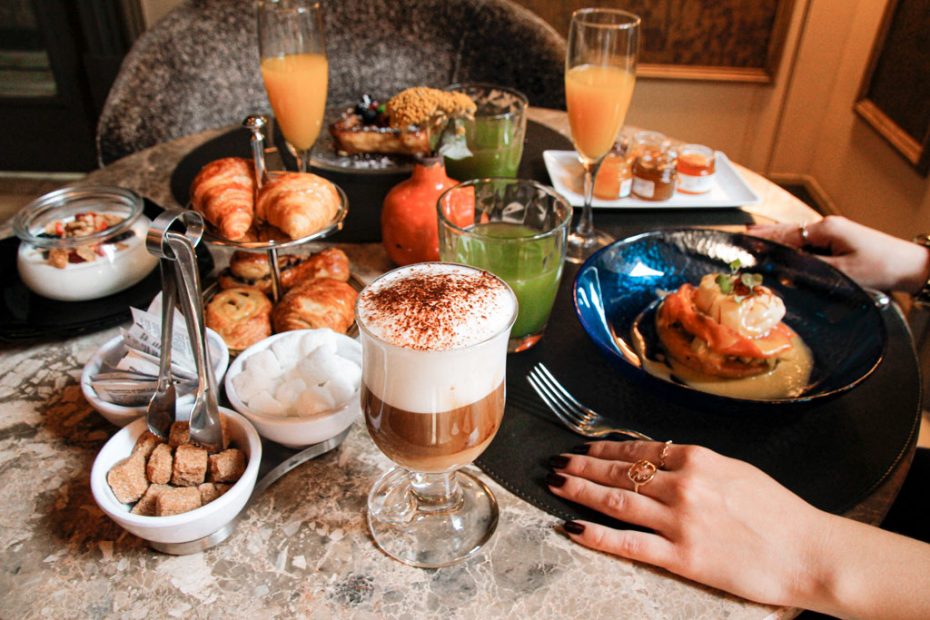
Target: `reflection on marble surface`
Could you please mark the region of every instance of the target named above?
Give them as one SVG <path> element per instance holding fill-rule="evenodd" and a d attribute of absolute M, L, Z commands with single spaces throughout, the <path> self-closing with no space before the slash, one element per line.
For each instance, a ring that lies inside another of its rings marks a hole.
<path fill-rule="evenodd" d="M 390 465 L 358 423 L 340 448 L 287 474 L 247 509 L 235 532 L 225 543 L 203 553 L 178 557 L 159 554 L 109 520 L 95 505 L 89 487 L 89 474 L 96 452 L 115 431 L 82 397 L 78 379 L 84 364 L 101 344 L 118 333 L 113 329 L 61 342 L 0 346 L 0 569 L 1 617 L 233 617 L 396 618 L 422 617 L 477 618 L 518 617 L 551 618 L 761 618 L 793 615 L 730 597 L 652 568 L 617 559 L 576 546 L 555 530 L 560 521 L 514 496 L 475 470 L 491 487 L 502 505 L 500 528 L 481 554 L 458 566 L 426 571 L 395 562 L 377 550 L 368 533 L 364 513 L 368 488 Z M 133 155 L 89 176 L 88 182 L 115 183 L 138 190 L 164 206 L 173 205 L 167 180 L 174 163 L 194 146 L 219 132 L 208 132 Z M 380 245 L 346 246 L 356 274 L 366 282 L 389 267 Z"/>

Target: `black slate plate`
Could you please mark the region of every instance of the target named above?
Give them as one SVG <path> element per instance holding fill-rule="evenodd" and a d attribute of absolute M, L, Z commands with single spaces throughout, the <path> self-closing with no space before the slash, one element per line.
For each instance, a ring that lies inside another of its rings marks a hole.
<path fill-rule="evenodd" d="M 330 180 L 345 191 L 349 200 L 349 212 L 342 231 L 331 236 L 326 241 L 346 242 L 379 242 L 381 237 L 380 222 L 380 212 L 384 197 L 392 187 L 411 176 L 408 170 L 376 174 L 347 171 L 341 172 L 314 168 L 313 172 Z M 251 158 L 249 134 L 245 129 L 235 129 L 211 140 L 194 149 L 179 162 L 172 174 L 170 182 L 172 194 L 179 204 L 188 204 L 190 185 L 196 175 L 205 164 L 218 158 L 234 156 Z M 570 142 L 559 133 L 533 121 L 528 121 L 523 157 L 518 175 L 524 178 L 540 178 L 548 182 L 542 155 L 545 150 L 571 148 Z M 283 141 L 277 136 L 276 144 L 282 154 Z M 294 169 L 289 154 L 284 158 L 290 168 Z"/>
<path fill-rule="evenodd" d="M 537 347 L 507 358 L 507 406 L 501 429 L 477 464 L 503 487 L 536 506 L 563 519 L 581 518 L 616 525 L 613 520 L 555 497 L 544 484 L 547 458 L 588 440 L 565 429 L 532 390 L 525 378 L 532 365 L 542 361 L 580 401 L 627 427 L 639 430 L 657 439 L 702 445 L 754 464 L 815 506 L 836 513 L 844 512 L 868 496 L 898 464 L 916 435 L 921 410 L 918 364 L 906 325 L 895 309 L 889 307 L 879 312 L 887 334 L 886 360 L 855 389 L 831 399 L 801 404 L 772 413 L 769 405 L 738 402 L 702 402 L 673 389 L 625 374 L 608 362 L 585 333 L 573 312 L 572 284 L 578 268 L 568 264 L 547 330 Z"/>
<path fill-rule="evenodd" d="M 160 273 L 157 268 L 137 284 L 116 294 L 93 300 L 70 302 L 47 299 L 32 292 L 21 282 L 16 265 L 16 258 L 20 239 L 13 237 L 0 241 L 0 297 L 0 341 L 16 341 L 65 338 L 101 330 L 127 321 L 130 317 L 130 307 L 145 308 L 161 289 Z M 213 260 L 203 243 L 197 249 L 200 272 L 203 278 L 213 270 Z M 144 199 L 144 214 L 153 220 L 163 209 L 148 199 Z"/>

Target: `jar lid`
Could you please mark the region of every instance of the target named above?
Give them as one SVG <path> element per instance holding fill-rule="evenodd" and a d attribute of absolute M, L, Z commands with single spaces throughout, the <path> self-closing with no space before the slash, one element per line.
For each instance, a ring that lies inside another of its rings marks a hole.
<path fill-rule="evenodd" d="M 38 247 L 49 249 L 56 248 L 68 249 L 91 243 L 99 243 L 126 232 L 137 221 L 143 210 L 143 200 L 138 194 L 128 189 L 112 186 L 76 186 L 64 188 L 45 194 L 27 205 L 16 214 L 13 220 L 13 231 L 22 241 Z M 80 214 L 90 212 L 115 215 L 123 219 L 108 228 L 79 237 L 59 237 L 46 233 L 47 227 L 57 221 L 68 222 Z"/>
<path fill-rule="evenodd" d="M 679 156 L 692 153 L 698 153 L 703 155 L 713 160 L 715 156 L 715 151 L 707 146 L 699 144 L 689 143 L 691 144 L 685 144 L 678 147 Z"/>

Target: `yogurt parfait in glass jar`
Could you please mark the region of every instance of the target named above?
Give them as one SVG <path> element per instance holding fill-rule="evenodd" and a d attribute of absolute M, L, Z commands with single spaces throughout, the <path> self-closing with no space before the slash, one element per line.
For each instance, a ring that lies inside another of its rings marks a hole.
<path fill-rule="evenodd" d="M 101 298 L 126 289 L 139 282 L 155 268 L 158 259 L 147 251 L 144 238 L 151 221 L 142 214 L 143 199 L 132 191 L 117 187 L 88 186 L 64 188 L 42 196 L 22 209 L 14 218 L 14 231 L 21 241 L 17 256 L 17 266 L 22 282 L 37 295 L 63 301 L 80 301 Z"/>

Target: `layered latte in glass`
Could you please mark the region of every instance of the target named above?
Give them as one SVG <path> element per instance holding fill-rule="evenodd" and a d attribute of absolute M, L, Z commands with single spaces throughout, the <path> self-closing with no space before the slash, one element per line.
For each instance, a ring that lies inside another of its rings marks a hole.
<path fill-rule="evenodd" d="M 517 309 L 516 297 L 506 283 L 491 273 L 462 265 L 442 263 L 420 263 L 389 272 L 368 286 L 359 296 L 356 312 L 363 352 L 362 405 L 370 435 L 381 450 L 401 467 L 385 474 L 376 484 L 369 499 L 369 522 L 376 540 L 385 551 L 403 561 L 420 566 L 442 566 L 473 554 L 490 535 L 496 521 L 496 504 L 481 480 L 454 470 L 475 460 L 486 448 L 498 430 L 504 411 L 507 344 Z M 465 535 L 455 529 L 463 522 L 484 531 Z M 435 537 L 440 548 L 431 550 L 429 541 Z M 430 532 L 410 532 L 415 525 Z"/>

